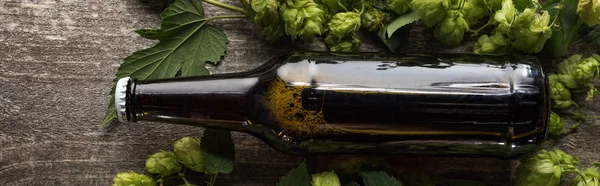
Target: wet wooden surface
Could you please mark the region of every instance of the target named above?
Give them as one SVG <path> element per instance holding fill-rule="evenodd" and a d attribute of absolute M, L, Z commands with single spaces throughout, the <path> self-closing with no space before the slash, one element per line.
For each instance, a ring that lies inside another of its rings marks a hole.
<path fill-rule="evenodd" d="M 104 115 L 110 86 L 116 70 L 124 57 L 137 50 L 152 46 L 154 41 L 142 39 L 133 32 L 134 28 L 157 27 L 160 21 L 157 9 L 139 0 L 0 0 L 0 183 L 6 185 L 111 185 L 114 174 L 124 171 L 134 171 L 144 173 L 144 160 L 148 155 L 161 149 L 170 149 L 173 141 L 181 137 L 191 135 L 201 136 L 202 129 L 193 127 L 148 123 L 120 125 L 114 123 L 106 128 L 99 128 L 98 124 Z M 274 185 L 281 176 L 301 162 L 303 157 L 289 156 L 276 152 L 255 137 L 240 133 L 233 133 L 236 150 L 236 160 L 234 173 L 220 176 L 217 183 L 221 186 L 234 185 L 255 186 Z M 210 67 L 211 73 L 239 72 L 255 67 L 281 52 L 294 47 L 289 45 L 272 45 L 265 42 L 259 28 L 248 20 L 220 21 L 216 25 L 224 29 L 229 39 L 228 54 L 219 65 Z M 395 158 L 398 163 L 442 177 L 476 179 L 495 185 L 510 185 L 517 162 L 488 159 L 414 158 Z M 600 158 L 600 121 L 586 120 L 579 131 L 553 144 L 579 157 L 584 165 L 589 165 Z M 433 38 L 431 32 L 419 24 L 412 30 L 407 43 L 402 48 L 403 52 L 468 51 L 468 47 L 448 48 L 440 46 Z M 363 42 L 361 51 L 386 51 L 382 44 L 372 35 L 361 35 Z M 581 105 L 587 115 L 599 114 L 600 100 Z M 325 50 L 321 42 L 294 46 L 312 50 Z M 206 11 L 210 16 L 229 12 L 207 5 Z M 584 46 L 571 51 L 588 53 L 599 49 Z M 208 178 L 200 176 L 194 180 L 200 184 Z M 228 3 L 238 4 L 236 0 Z"/>

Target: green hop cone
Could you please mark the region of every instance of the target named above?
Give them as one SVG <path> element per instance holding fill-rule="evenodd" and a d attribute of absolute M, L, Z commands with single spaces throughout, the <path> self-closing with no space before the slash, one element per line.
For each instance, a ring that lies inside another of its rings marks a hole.
<path fill-rule="evenodd" d="M 530 26 L 527 28 L 520 29 L 514 33 L 515 39 L 513 44 L 514 48 L 523 52 L 528 53 L 536 53 L 540 52 L 543 48 L 546 42 L 552 35 L 552 31 L 550 23 L 550 16 L 547 11 L 543 11 L 542 14 L 535 14 Z"/>
<path fill-rule="evenodd" d="M 338 176 L 332 171 L 333 172 L 324 172 L 316 174 L 312 174 L 312 177 L 311 175 L 312 180 L 311 185 L 314 186 L 341 186 L 341 184 Z"/>
<path fill-rule="evenodd" d="M 463 18 L 463 16 L 460 11 L 450 10 L 438 25 L 437 24 L 434 31 L 434 35 L 436 39 L 445 45 L 455 46 L 459 45 L 463 38 L 465 30 L 469 30 L 469 26 Z"/>
<path fill-rule="evenodd" d="M 572 105 L 574 105 L 578 107 L 576 103 L 571 99 L 571 94 L 569 90 L 561 83 L 559 79 L 559 75 L 555 74 L 548 74 L 548 78 L 550 89 L 550 97 L 554 103 L 554 108 L 563 109 L 570 107 Z"/>
<path fill-rule="evenodd" d="M 559 136 L 565 133 L 564 128 L 564 123 L 561 119 L 556 113 L 552 112 L 550 112 L 550 120 L 549 124 L 548 133 L 550 136 Z"/>
<path fill-rule="evenodd" d="M 174 154 L 177 159 L 186 167 L 196 172 L 204 172 L 205 168 L 204 161 L 201 153 L 199 140 L 193 137 L 185 137 L 178 140 L 174 143 Z"/>
<path fill-rule="evenodd" d="M 337 38 L 338 43 L 339 42 L 345 37 L 351 33 L 356 33 L 360 27 L 361 25 L 361 16 L 359 13 L 353 12 L 343 12 L 335 14 L 328 24 L 329 32 L 331 32 L 328 34 L 335 38 Z"/>
<path fill-rule="evenodd" d="M 344 40 L 331 47 L 330 46 L 330 51 L 335 52 L 354 52 L 358 51 L 360 45 L 360 41 L 358 38 L 354 37 L 352 37 L 352 38 L 348 40 Z"/>
<path fill-rule="evenodd" d="M 253 19 L 255 23 L 259 24 L 263 29 L 263 31 L 266 35 L 266 39 L 272 42 L 276 41 L 284 35 L 285 30 L 285 26 L 284 22 L 280 18 L 278 10 L 280 6 L 279 1 L 275 0 L 250 0 L 249 5 L 251 9 L 251 15 L 254 15 Z"/>
<path fill-rule="evenodd" d="M 596 0 L 579 0 L 578 5 L 576 12 L 579 16 L 583 22 L 584 22 L 589 26 L 593 26 L 599 24 L 600 24 L 600 1 Z"/>
<path fill-rule="evenodd" d="M 164 151 L 160 151 L 150 156 L 146 161 L 145 167 L 147 171 L 154 174 L 158 174 L 162 176 L 169 176 L 173 174 L 182 170 L 182 168 L 180 164 L 175 156 L 172 152 Z"/>
<path fill-rule="evenodd" d="M 387 21 L 390 17 L 385 13 L 376 8 L 369 8 L 362 14 L 361 15 L 361 27 L 364 28 L 368 29 L 372 32 L 384 27 L 383 23 Z"/>
<path fill-rule="evenodd" d="M 589 88 L 588 93 L 586 100 L 592 100 L 594 96 L 598 91 L 590 82 L 592 78 L 596 77 L 600 71 L 600 61 L 595 53 L 592 57 L 584 58 L 580 55 L 574 55 L 559 63 L 558 67 L 561 74 L 559 80 L 567 87 L 571 89 L 581 89 L 585 87 Z"/>
<path fill-rule="evenodd" d="M 497 53 L 501 53 L 505 52 L 507 43 L 506 39 L 503 35 L 498 32 L 491 36 L 491 37 L 487 35 L 483 35 L 478 38 L 477 43 L 474 44 L 473 52 L 476 53 L 490 54 Z"/>
<path fill-rule="evenodd" d="M 502 8 L 495 13 L 494 16 L 494 20 L 498 22 L 498 25 L 495 31 L 507 35 L 509 35 L 511 31 L 511 25 L 515 17 L 517 11 L 512 2 L 512 0 L 503 0 L 502 3 Z"/>
<path fill-rule="evenodd" d="M 553 151 L 548 151 L 544 150 L 540 153 L 530 158 L 522 160 L 516 171 L 517 186 L 557 186 L 564 175 L 575 170 L 575 166 L 578 165 L 578 160 L 558 149 L 554 149 Z"/>
<path fill-rule="evenodd" d="M 112 186 L 154 186 L 156 185 L 155 181 L 151 178 L 147 176 L 142 174 L 138 174 L 131 171 L 132 172 L 121 172 L 116 175 L 113 179 L 113 183 Z"/>
<path fill-rule="evenodd" d="M 417 13 L 421 16 L 423 21 L 426 25 L 429 28 L 433 27 L 444 18 L 449 9 L 451 4 L 450 0 L 411 0 L 411 5 L 416 9 Z"/>
<path fill-rule="evenodd" d="M 389 3 L 386 8 L 388 10 L 390 10 L 394 12 L 399 15 L 404 13 L 410 9 L 410 1 L 412 0 L 390 0 Z"/>
<path fill-rule="evenodd" d="M 600 186 L 600 173 L 599 173 L 597 168 L 588 168 L 580 174 L 577 175 L 571 182 L 571 186 Z"/>
<path fill-rule="evenodd" d="M 319 5 L 312 0 L 297 0 L 295 1 L 286 3 L 281 6 L 280 11 L 282 18 L 285 23 L 285 33 L 295 40 L 299 38 L 306 42 L 311 42 L 315 36 L 322 34 L 324 30 L 323 25 L 325 21 L 325 13 Z"/>
<path fill-rule="evenodd" d="M 476 24 L 483 18 L 489 15 L 488 10 L 485 4 L 478 4 L 483 2 L 479 0 L 471 0 L 466 2 L 461 10 L 461 12 L 464 16 L 464 18 L 470 27 Z"/>

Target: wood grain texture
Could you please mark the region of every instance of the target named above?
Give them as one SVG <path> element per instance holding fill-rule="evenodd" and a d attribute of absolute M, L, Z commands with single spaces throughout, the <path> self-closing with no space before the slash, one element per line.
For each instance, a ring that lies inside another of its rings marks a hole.
<path fill-rule="evenodd" d="M 141 123 L 124 125 L 112 124 L 108 127 L 100 129 L 98 125 L 104 114 L 107 102 L 107 95 L 116 71 L 123 58 L 133 52 L 154 45 L 154 41 L 142 39 L 132 31 L 138 28 L 157 27 L 160 21 L 157 9 L 139 0 L 1 0 L 0 5 L 0 183 L 6 185 L 110 185 L 116 173 L 130 170 L 145 173 L 143 163 L 148 155 L 161 149 L 170 150 L 172 141 L 187 135 L 201 135 L 202 129 L 198 128 L 154 123 Z M 281 176 L 301 162 L 303 157 L 288 156 L 275 151 L 256 138 L 242 133 L 233 133 L 236 150 L 236 160 L 234 173 L 220 176 L 217 183 L 221 186 L 237 185 L 252 186 L 274 185 Z M 216 25 L 224 29 L 229 38 L 228 53 L 220 65 L 210 66 L 211 73 L 222 73 L 243 71 L 256 67 L 281 52 L 294 48 L 325 50 L 321 41 L 310 44 L 270 44 L 264 40 L 259 28 L 250 21 L 242 20 L 216 22 Z M 476 179 L 495 185 L 510 185 L 517 162 L 488 159 L 424 158 L 395 158 L 396 163 L 415 168 L 442 177 Z M 553 144 L 579 157 L 584 165 L 590 165 L 595 160 L 600 160 L 600 122 L 588 119 L 577 132 Z M 419 24 L 411 31 L 407 42 L 401 49 L 405 52 L 469 51 L 469 47 L 448 48 L 441 45 L 433 39 L 431 32 Z M 361 51 L 385 51 L 383 45 L 372 35 L 363 34 Z M 581 104 L 586 115 L 600 115 L 600 101 Z M 227 14 L 231 13 L 212 6 L 206 6 L 207 15 Z M 571 52 L 590 53 L 599 49 L 587 47 L 574 47 Z M 201 183 L 208 177 L 198 176 L 196 182 Z M 228 3 L 239 4 L 234 0 L 227 0 Z"/>

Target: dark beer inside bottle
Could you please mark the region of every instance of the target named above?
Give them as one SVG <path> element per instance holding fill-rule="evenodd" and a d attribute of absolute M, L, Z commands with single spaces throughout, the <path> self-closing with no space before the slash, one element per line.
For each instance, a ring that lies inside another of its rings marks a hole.
<path fill-rule="evenodd" d="M 268 141 L 281 136 L 288 136 L 285 146 L 293 146 L 309 153 L 346 152 L 358 152 L 375 153 L 390 151 L 402 153 L 419 152 L 419 148 L 432 148 L 446 154 L 461 153 L 457 148 L 484 146 L 483 150 L 510 153 L 511 149 L 519 146 L 538 145 L 544 139 L 547 119 L 546 82 L 540 67 L 523 58 L 504 56 L 450 55 L 393 57 L 374 54 L 370 56 L 343 55 L 345 56 L 314 55 L 293 55 L 280 58 L 250 72 L 168 80 L 147 81 L 133 86 L 135 118 L 143 120 L 176 121 L 183 123 L 226 128 L 223 124 L 238 125 L 235 130 L 249 131 Z"/>

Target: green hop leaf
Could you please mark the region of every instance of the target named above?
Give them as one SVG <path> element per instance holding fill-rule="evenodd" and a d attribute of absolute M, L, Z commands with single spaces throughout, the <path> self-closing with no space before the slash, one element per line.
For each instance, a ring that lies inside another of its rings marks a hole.
<path fill-rule="evenodd" d="M 444 19 L 446 14 L 450 8 L 450 0 L 415 0 L 410 2 L 412 6 L 413 6 L 421 17 L 428 28 L 434 27 L 437 23 Z"/>
<path fill-rule="evenodd" d="M 150 156 L 146 161 L 145 167 L 147 171 L 154 174 L 158 174 L 162 176 L 168 176 L 172 175 L 177 172 L 180 172 L 182 169 L 181 165 L 177 160 L 175 156 L 172 152 L 164 151 L 160 151 Z"/>
<path fill-rule="evenodd" d="M 304 163 L 303 161 L 298 167 L 285 174 L 280 180 L 277 184 L 277 186 L 310 186 L 311 184 L 311 178 L 308 172 L 305 161 Z"/>
<path fill-rule="evenodd" d="M 559 79 L 559 75 L 555 74 L 550 74 L 549 73 L 548 78 L 550 89 L 550 97 L 554 103 L 554 108 L 562 109 L 567 108 L 573 105 L 578 106 L 575 102 L 571 100 L 571 94 L 569 90 L 563 85 Z"/>
<path fill-rule="evenodd" d="M 390 10 L 394 12 L 399 15 L 404 13 L 410 9 L 410 1 L 412 0 L 390 0 L 389 3 L 386 8 L 388 10 Z"/>
<path fill-rule="evenodd" d="M 455 46 L 459 45 L 463 38 L 465 30 L 469 29 L 468 25 L 464 19 L 462 14 L 460 11 L 450 10 L 438 25 L 437 24 L 434 31 L 434 35 L 437 40 L 446 45 L 450 45 Z"/>
<path fill-rule="evenodd" d="M 535 14 L 535 17 L 528 28 L 520 29 L 514 34 L 515 40 L 513 44 L 514 48 L 523 52 L 528 53 L 536 53 L 540 52 L 543 48 L 546 42 L 552 35 L 552 30 L 550 24 L 550 17 L 547 11 L 543 11 L 543 14 Z"/>
<path fill-rule="evenodd" d="M 205 168 L 204 161 L 201 152 L 200 146 L 200 142 L 196 138 L 192 137 L 185 137 L 178 140 L 174 143 L 174 154 L 177 159 L 186 167 L 194 171 L 199 172 L 204 172 Z"/>
<path fill-rule="evenodd" d="M 571 186 L 599 186 L 600 184 L 600 173 L 599 173 L 597 168 L 587 168 L 585 171 L 580 174 L 577 175 L 571 182 Z"/>
<path fill-rule="evenodd" d="M 380 171 L 368 171 L 364 172 L 359 173 L 363 179 L 364 185 L 367 186 L 402 186 L 402 184 L 393 177 L 390 177 L 386 172 Z"/>
<path fill-rule="evenodd" d="M 339 178 L 333 171 L 329 172 L 324 172 L 312 175 L 312 186 L 341 186 Z"/>
<path fill-rule="evenodd" d="M 560 117 L 556 113 L 552 112 L 550 114 L 550 120 L 549 125 L 548 132 L 550 136 L 559 136 L 563 134 L 564 134 L 564 124 Z"/>
<path fill-rule="evenodd" d="M 230 131 L 214 129 L 206 129 L 203 134 L 201 141 L 201 151 L 205 166 L 205 174 L 210 175 L 214 175 L 220 173 L 230 173 L 233 171 L 235 152 L 235 150 Z"/>
<path fill-rule="evenodd" d="M 533 185 L 556 186 L 560 183 L 561 178 L 568 173 L 574 171 L 576 166 L 578 165 L 578 160 L 558 149 L 554 149 L 553 151 L 548 151 L 544 150 L 533 157 L 527 159 L 521 160 L 521 164 L 517 168 L 516 176 L 517 178 L 516 186 L 529 186 Z"/>
<path fill-rule="evenodd" d="M 372 32 L 384 27 L 383 23 L 388 21 L 389 17 L 389 15 L 383 12 L 376 8 L 369 8 L 362 14 L 361 15 L 361 27 L 364 28 L 368 29 Z"/>
<path fill-rule="evenodd" d="M 583 21 L 589 26 L 593 26 L 599 24 L 600 24 L 600 1 L 596 0 L 579 0 L 576 12 Z"/>
<path fill-rule="evenodd" d="M 494 11 L 498 11 L 498 10 L 502 9 L 503 1 L 504 0 L 483 0 L 484 4 L 488 7 Z"/>
<path fill-rule="evenodd" d="M 361 23 L 361 16 L 359 13 L 353 12 L 341 12 L 343 13 L 339 13 L 335 14 L 328 24 L 328 27 L 330 31 L 329 35 L 330 35 L 336 39 L 338 43 L 339 42 L 346 36 L 350 34 L 348 33 L 353 33 L 357 32 L 360 27 Z"/>
<path fill-rule="evenodd" d="M 130 172 L 121 172 L 116 175 L 113 179 L 113 185 L 111 186 L 154 186 L 156 185 L 155 181 L 151 178 L 147 176 L 142 174 L 138 174 L 132 171 Z"/>
<path fill-rule="evenodd" d="M 360 41 L 358 38 L 354 37 L 352 37 L 352 38 L 348 40 L 344 40 L 331 47 L 330 46 L 330 51 L 335 52 L 354 52 L 358 51 L 360 45 Z"/>
<path fill-rule="evenodd" d="M 489 36 L 484 34 L 478 38 L 477 43 L 474 44 L 473 51 L 475 53 L 482 53 L 486 54 L 501 53 L 505 52 L 507 44 L 507 40 L 503 35 L 498 32 L 495 33 L 495 34 L 490 37 Z"/>
<path fill-rule="evenodd" d="M 251 0 L 249 3 L 253 13 L 254 13 L 253 21 L 263 27 L 263 31 L 266 35 L 266 39 L 272 42 L 276 41 L 284 35 L 285 31 L 285 26 L 284 22 L 280 18 L 278 10 L 280 6 L 279 1 L 275 0 Z"/>
<path fill-rule="evenodd" d="M 516 9 L 513 4 L 511 0 L 503 0 L 502 3 L 502 8 L 495 13 L 494 16 L 494 20 L 498 22 L 498 27 L 494 30 L 503 34 L 509 35 L 511 29 L 511 25 L 515 17 L 516 13 Z"/>
<path fill-rule="evenodd" d="M 311 42 L 315 36 L 322 34 L 324 30 L 323 25 L 325 21 L 325 13 L 319 5 L 312 0 L 296 0 L 298 1 L 289 2 L 282 5 L 280 9 L 281 16 L 285 23 L 285 33 L 290 36 L 294 40 L 299 38 L 306 42 Z"/>
<path fill-rule="evenodd" d="M 479 4 L 484 2 L 477 0 L 471 0 L 466 2 L 461 10 L 461 12 L 464 16 L 464 18 L 470 27 L 476 24 L 483 18 L 489 15 L 489 13 L 487 7 L 483 4 Z"/>
<path fill-rule="evenodd" d="M 327 12 L 331 14 L 336 14 L 336 13 L 344 11 L 344 7 L 343 7 L 337 2 L 341 0 L 321 0 L 320 4 L 323 4 L 328 11 Z M 342 3 L 341 3 L 342 5 L 344 4 Z M 319 4 L 318 1 L 317 3 Z"/>
<path fill-rule="evenodd" d="M 148 31 L 149 30 L 138 30 L 137 33 L 146 38 L 160 40 L 157 44 L 150 48 L 138 51 L 125 58 L 118 70 L 115 77 L 114 82 L 124 77 L 141 80 L 167 78 L 178 76 L 184 76 L 205 75 L 210 73 L 205 67 L 206 62 L 217 63 L 224 56 L 227 49 L 227 37 L 222 30 L 214 26 L 207 24 L 209 19 L 204 16 L 203 6 L 201 1 L 193 0 L 177 0 L 161 13 L 161 29 Z M 110 99 L 105 117 L 101 122 L 101 126 L 116 118 L 116 112 L 114 102 L 114 86 L 113 86 Z"/>

